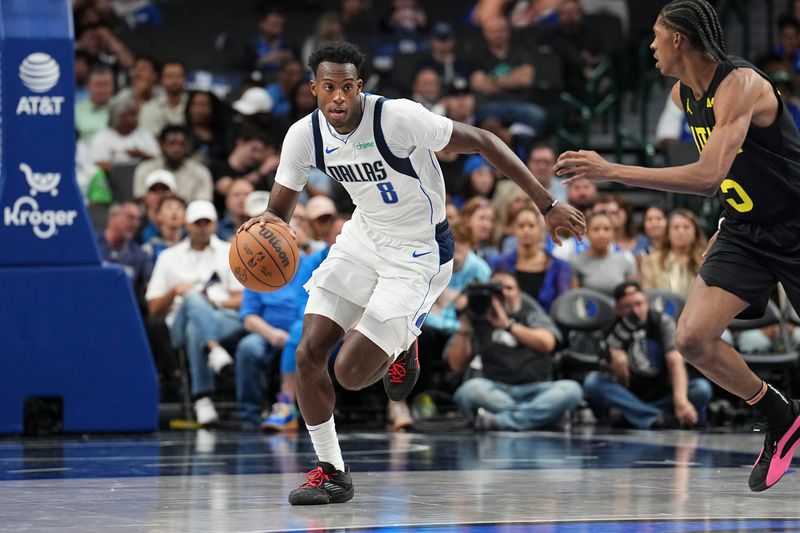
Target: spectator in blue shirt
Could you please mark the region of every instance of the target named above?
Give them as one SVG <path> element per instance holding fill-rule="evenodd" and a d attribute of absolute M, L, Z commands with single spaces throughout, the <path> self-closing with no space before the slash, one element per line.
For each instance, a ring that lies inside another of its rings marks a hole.
<path fill-rule="evenodd" d="M 292 99 L 295 89 L 303 80 L 303 68 L 301 64 L 298 60 L 292 58 L 286 61 L 281 65 L 277 75 L 277 81 L 266 86 L 266 90 L 272 100 L 273 104 L 271 112 L 273 117 L 279 118 L 288 115 L 292 109 Z"/>

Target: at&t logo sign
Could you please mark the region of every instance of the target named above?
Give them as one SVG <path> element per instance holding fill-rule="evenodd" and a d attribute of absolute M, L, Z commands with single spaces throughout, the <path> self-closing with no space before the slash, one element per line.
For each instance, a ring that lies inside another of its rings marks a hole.
<path fill-rule="evenodd" d="M 23 196 L 18 198 L 11 207 L 5 207 L 3 211 L 3 225 L 8 226 L 23 226 L 30 225 L 35 236 L 40 239 L 47 239 L 56 234 L 59 226 L 72 226 L 78 213 L 76 210 L 40 210 L 38 201 L 32 196 L 47 193 L 53 197 L 58 195 L 57 187 L 61 179 L 61 174 L 54 172 L 41 173 L 33 171 L 31 167 L 25 163 L 20 163 L 19 168 L 23 174 L 30 188 L 30 196 Z"/>
<path fill-rule="evenodd" d="M 60 65 L 49 55 L 42 52 L 35 52 L 26 56 L 20 64 L 18 73 L 21 83 L 30 91 L 41 95 L 21 96 L 16 109 L 16 115 L 60 115 L 62 105 L 65 99 L 63 96 L 52 96 L 42 95 L 55 87 L 60 78 Z"/>

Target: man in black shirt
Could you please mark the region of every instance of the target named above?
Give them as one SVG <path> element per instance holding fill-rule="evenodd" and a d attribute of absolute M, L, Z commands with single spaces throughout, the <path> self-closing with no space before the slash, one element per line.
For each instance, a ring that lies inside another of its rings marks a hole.
<path fill-rule="evenodd" d="M 476 425 L 491 428 L 523 431 L 552 424 L 560 420 L 566 412 L 577 407 L 582 399 L 582 390 L 577 382 L 570 380 L 552 381 L 552 355 L 560 337 L 558 329 L 549 316 L 533 299 L 523 297 L 514 275 L 504 271 L 496 271 L 491 280 L 500 290 L 494 293 L 484 315 L 478 308 L 482 296 L 468 290 L 456 304 L 462 327 L 453 337 L 446 349 L 446 357 L 452 370 L 459 374 L 476 365 L 482 367 L 479 375 L 468 379 L 455 391 L 454 400 L 467 415 L 477 416 Z"/>
<path fill-rule="evenodd" d="M 691 427 L 700 423 L 713 392 L 710 383 L 703 378 L 688 379 L 683 359 L 675 346 L 675 324 L 669 316 L 649 309 L 647 298 L 637 282 L 625 282 L 615 288 L 614 293 L 618 318 L 607 336 L 608 359 L 604 361 L 607 372 L 591 372 L 583 382 L 587 400 L 594 411 L 602 416 L 612 407 L 619 408 L 627 422 L 639 429 L 676 426 Z"/>
<path fill-rule="evenodd" d="M 677 342 L 680 353 L 717 384 L 748 402 L 768 423 L 764 447 L 751 472 L 749 486 L 752 491 L 763 491 L 778 482 L 787 470 L 800 441 L 800 402 L 786 397 L 753 373 L 737 351 L 719 338 L 734 317 L 747 310 L 749 316 L 762 316 L 774 285 L 781 281 L 795 309 L 800 309 L 800 178 L 800 134 L 769 77 L 742 59 L 727 55 L 722 31 L 716 11 L 706 0 L 676 0 L 663 8 L 653 28 L 655 37 L 651 45 L 660 72 L 679 79 L 672 91 L 673 102 L 683 110 L 700 154 L 699 162 L 683 166 L 657 169 L 611 164 L 592 151 L 564 152 L 557 163 L 557 174 L 600 181 L 611 181 L 659 190 L 710 196 L 719 191 L 724 201 L 724 215 L 706 253 L 706 259 L 692 287 L 678 325 Z"/>
<path fill-rule="evenodd" d="M 494 117 L 508 124 L 515 122 L 523 123 L 536 132 L 542 129 L 546 117 L 543 108 L 529 101 L 530 91 L 533 85 L 535 73 L 531 58 L 526 49 L 512 41 L 508 22 L 502 18 L 496 18 L 485 22 L 483 29 L 485 47 L 477 52 L 474 62 L 476 67 L 470 78 L 470 87 L 482 100 L 479 114 L 482 118 Z"/>

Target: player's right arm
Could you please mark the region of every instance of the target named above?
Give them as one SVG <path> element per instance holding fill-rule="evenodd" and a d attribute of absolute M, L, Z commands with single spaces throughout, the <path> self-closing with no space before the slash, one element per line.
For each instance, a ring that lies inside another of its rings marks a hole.
<path fill-rule="evenodd" d="M 307 181 L 310 167 L 314 164 L 314 158 L 313 137 L 310 117 L 305 117 L 291 126 L 284 140 L 274 185 L 271 191 L 268 207 L 262 215 L 252 218 L 240 227 L 238 231 L 245 231 L 254 224 L 276 223 L 284 226 L 294 235 L 294 230 L 289 227 L 289 223 L 301 192 Z"/>

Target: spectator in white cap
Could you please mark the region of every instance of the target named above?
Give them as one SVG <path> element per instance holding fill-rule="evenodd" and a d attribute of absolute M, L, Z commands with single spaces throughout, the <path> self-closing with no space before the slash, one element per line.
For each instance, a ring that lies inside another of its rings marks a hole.
<path fill-rule="evenodd" d="M 242 177 L 233 181 L 225 197 L 225 215 L 219 223 L 217 227 L 216 233 L 219 238 L 226 241 L 231 241 L 238 228 L 251 217 L 246 214 L 245 209 L 245 203 L 247 198 L 254 190 L 252 183 Z"/>
<path fill-rule="evenodd" d="M 337 211 L 334 202 L 327 196 L 318 195 L 311 198 L 306 204 L 306 212 L 313 238 L 320 241 L 327 241 L 334 228 L 334 223 L 337 216 Z"/>
<path fill-rule="evenodd" d="M 251 116 L 260 113 L 270 113 L 273 107 L 273 101 L 271 96 L 264 88 L 258 87 L 252 87 L 243 92 L 241 97 L 232 104 L 234 110 L 243 115 Z"/>
<path fill-rule="evenodd" d="M 217 216 L 213 203 L 206 200 L 197 200 L 190 203 L 186 211 L 186 227 L 188 238 L 162 252 L 157 259 L 146 295 L 150 315 L 165 315 L 174 347 L 185 347 L 189 362 L 196 419 L 200 425 L 211 425 L 218 421 L 218 415 L 211 398 L 214 388 L 214 375 L 230 367 L 232 360 L 230 354 L 220 345 L 220 341 L 242 329 L 238 314 L 243 289 L 231 272 L 228 261 L 229 244 L 215 236 Z"/>
<path fill-rule="evenodd" d="M 250 193 L 245 200 L 245 213 L 248 217 L 259 216 L 267 208 L 270 195 L 269 191 L 262 191 L 258 190 Z"/>
<path fill-rule="evenodd" d="M 146 176 L 144 184 L 145 190 L 144 196 L 142 196 L 141 201 L 145 208 L 147 219 L 140 230 L 139 241 L 145 243 L 158 234 L 157 212 L 159 204 L 162 198 L 169 194 L 175 194 L 177 188 L 174 176 L 169 170 L 158 169 L 151 172 Z"/>

